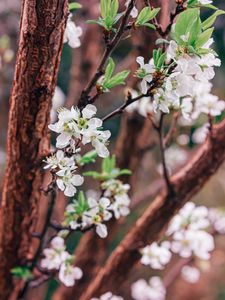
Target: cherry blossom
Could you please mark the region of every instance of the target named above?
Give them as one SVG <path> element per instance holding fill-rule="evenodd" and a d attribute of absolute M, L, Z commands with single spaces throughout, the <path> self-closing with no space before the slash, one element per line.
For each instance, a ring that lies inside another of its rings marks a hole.
<path fill-rule="evenodd" d="M 66 196 L 70 197 L 74 196 L 77 190 L 76 187 L 82 185 L 84 181 L 84 178 L 80 175 L 74 174 L 69 170 L 63 170 L 65 169 L 58 171 L 56 174 L 58 177 L 56 181 L 58 188 L 62 191 L 63 191 Z"/>
<path fill-rule="evenodd" d="M 213 248 L 215 247 L 214 242 L 212 235 L 202 230 L 195 231 L 193 230 L 185 230 L 187 231 L 179 232 L 181 231 L 176 232 L 173 236 L 173 241 L 171 244 L 171 250 L 175 253 L 177 253 L 182 257 L 186 258 L 192 256 L 190 255 L 195 255 L 201 259 L 206 260 L 210 259 L 210 252 L 215 249 Z"/>
<path fill-rule="evenodd" d="M 64 43 L 68 43 L 69 46 L 73 48 L 77 48 L 80 47 L 81 43 L 80 41 L 80 37 L 82 34 L 82 28 L 78 26 L 76 26 L 74 22 L 72 20 L 72 14 L 70 14 L 67 21 L 66 29 L 64 35 Z"/>
<path fill-rule="evenodd" d="M 100 157 L 105 157 L 109 155 L 106 145 L 111 134 L 109 130 L 103 131 L 99 129 L 102 127 L 102 120 L 97 118 L 92 117 L 96 114 L 97 110 L 94 105 L 89 104 L 81 111 L 77 108 L 72 107 L 71 110 L 65 108 L 59 109 L 58 120 L 55 124 L 50 124 L 49 128 L 53 131 L 60 134 L 57 139 L 56 147 L 62 149 L 70 145 L 73 140 L 80 141 L 85 145 L 86 144 L 91 143 L 96 150 Z"/>
<path fill-rule="evenodd" d="M 75 267 L 69 263 L 65 262 L 61 264 L 59 272 L 59 278 L 60 280 L 65 286 L 70 287 L 74 285 L 76 280 L 78 280 L 82 278 L 83 274 L 82 270 L 80 268 L 76 267 Z"/>
<path fill-rule="evenodd" d="M 170 243 L 165 241 L 160 245 L 159 245 L 155 242 L 154 242 L 150 245 L 147 246 L 141 250 L 142 255 L 141 262 L 142 264 L 147 265 L 154 269 L 163 269 L 166 264 L 170 261 L 171 257 L 172 256 L 170 250 L 169 252 Z"/>
<path fill-rule="evenodd" d="M 198 282 L 200 277 L 200 273 L 199 269 L 186 265 L 188 266 L 184 266 L 181 271 L 182 278 L 186 281 L 190 283 L 194 284 Z"/>
<path fill-rule="evenodd" d="M 96 298 L 91 298 L 91 300 L 123 300 L 123 298 L 119 296 L 114 295 L 110 292 L 106 292 L 106 293 L 102 295 L 98 298 L 94 297 Z"/>
<path fill-rule="evenodd" d="M 153 77 L 154 76 L 152 76 L 155 71 L 155 69 L 154 65 L 153 60 L 150 60 L 149 63 L 145 64 L 144 59 L 143 57 L 139 56 L 136 60 L 140 67 L 136 72 L 138 77 L 142 79 L 141 84 L 141 90 L 143 94 L 146 94 L 148 90 L 148 83 L 150 83 L 152 81 Z"/>
<path fill-rule="evenodd" d="M 134 6 L 130 14 L 130 15 L 132 18 L 136 18 L 138 15 L 138 9 Z M 127 0 L 125 3 L 125 5 L 127 8 L 130 2 L 130 0 Z"/>
<path fill-rule="evenodd" d="M 166 296 L 166 290 L 161 279 L 160 278 L 155 276 L 150 278 L 149 282 L 147 282 L 143 279 L 140 279 L 136 282 L 132 284 L 131 289 L 132 298 L 136 300 L 164 300 Z"/>
<path fill-rule="evenodd" d="M 123 184 L 120 180 L 114 179 L 112 179 L 107 181 L 103 182 L 101 186 L 104 191 L 104 196 L 112 199 L 112 202 L 110 206 L 110 210 L 112 210 L 116 219 L 118 219 L 122 216 L 127 216 L 130 212 L 129 208 L 130 202 L 131 201 L 127 193 L 131 187 L 127 184 Z"/>

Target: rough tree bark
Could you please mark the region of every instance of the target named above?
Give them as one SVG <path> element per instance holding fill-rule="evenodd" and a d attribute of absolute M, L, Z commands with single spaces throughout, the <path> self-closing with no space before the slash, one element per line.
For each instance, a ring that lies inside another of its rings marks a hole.
<path fill-rule="evenodd" d="M 43 156 L 49 151 L 49 140 L 47 129 L 52 96 L 54 92 L 62 48 L 63 38 L 68 11 L 68 0 L 23 0 L 22 5 L 22 11 L 20 29 L 19 47 L 13 85 L 10 102 L 10 110 L 7 143 L 7 162 L 2 197 L 0 217 L 0 299 L 7 300 L 14 287 L 13 280 L 10 271 L 13 267 L 25 263 L 28 256 L 31 232 L 35 224 L 37 207 L 42 181 L 42 174 L 40 166 Z"/>
<path fill-rule="evenodd" d="M 171 180 L 174 187 L 175 194 L 171 195 L 164 191 L 156 198 L 143 215 L 136 223 L 131 230 L 109 258 L 104 268 L 102 268 L 86 292 L 82 296 L 79 300 L 89 300 L 94 296 L 98 296 L 107 291 L 118 292 L 118 289 L 122 282 L 126 280 L 128 273 L 141 257 L 139 249 L 147 244 L 159 239 L 163 231 L 170 220 L 179 208 L 183 206 L 186 201 L 190 200 L 192 196 L 198 192 L 202 187 L 217 170 L 225 159 L 225 120 L 213 129 L 211 136 L 199 150 L 193 159 L 177 174 L 173 176 Z M 126 276 L 123 274 L 126 269 Z"/>

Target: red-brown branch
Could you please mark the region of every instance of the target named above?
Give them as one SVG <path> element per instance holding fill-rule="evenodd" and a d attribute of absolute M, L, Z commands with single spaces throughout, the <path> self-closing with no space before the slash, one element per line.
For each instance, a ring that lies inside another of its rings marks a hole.
<path fill-rule="evenodd" d="M 41 0 L 24 0 L 22 6 L 19 47 L 13 86 L 10 102 L 10 109 L 7 145 L 7 162 L 3 190 L 0 217 L 0 298 L 4 300 L 9 299 L 9 295 L 12 291 L 14 286 L 11 271 L 13 267 L 26 263 L 31 237 L 31 232 L 34 228 L 42 178 L 40 163 L 43 157 L 49 151 L 49 139 L 47 129 L 52 96 L 54 92 L 61 53 L 66 20 L 68 13 L 67 0 L 51 0 L 47 1 Z"/>
<path fill-rule="evenodd" d="M 102 268 L 98 275 L 80 299 L 81 300 L 89 300 L 94 296 L 98 296 L 107 291 L 116 292 L 121 284 L 126 278 L 129 271 L 138 261 L 140 257 L 139 249 L 147 244 L 159 239 L 160 236 L 170 220 L 180 207 L 202 188 L 202 187 L 217 170 L 223 162 L 225 158 L 225 120 L 220 125 L 215 127 L 212 132 L 211 140 L 207 140 L 187 166 L 171 178 L 174 188 L 175 194 L 172 196 L 165 191 L 160 194 L 153 202 L 145 212 L 142 217 L 138 220 L 131 230 L 109 258 L 104 268 Z M 124 276 L 124 270 L 126 270 L 126 276 Z"/>

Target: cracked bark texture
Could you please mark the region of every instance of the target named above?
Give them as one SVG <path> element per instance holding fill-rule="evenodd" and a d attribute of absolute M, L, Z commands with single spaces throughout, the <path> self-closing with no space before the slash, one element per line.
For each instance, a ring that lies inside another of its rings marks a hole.
<path fill-rule="evenodd" d="M 165 190 L 158 196 L 139 219 L 127 235 L 111 255 L 104 267 L 100 270 L 87 291 L 85 291 L 80 300 L 88 300 L 95 296 L 99 296 L 108 290 L 118 293 L 118 289 L 126 279 L 129 272 L 139 260 L 141 256 L 138 250 L 147 244 L 151 244 L 153 241 L 157 241 L 170 220 L 178 210 L 180 208 L 196 194 L 218 169 L 225 159 L 225 120 L 213 129 L 211 136 L 199 150 L 192 160 L 178 173 L 172 177 L 171 181 L 174 186 L 175 195 L 169 195 Z M 124 270 L 126 270 L 126 276 L 124 276 Z"/>
<path fill-rule="evenodd" d="M 12 91 L 10 101 L 10 109 L 7 142 L 7 163 L 3 187 L 0 217 L 0 299 L 4 300 L 9 299 L 15 286 L 10 271 L 14 267 L 23 264 L 29 255 L 30 234 L 35 225 L 39 197 L 43 174 L 40 167 L 43 156 L 49 153 L 49 138 L 47 128 L 52 96 L 54 92 L 62 48 L 63 38 L 68 11 L 67 0 L 24 0 L 22 4 L 19 45 Z"/>

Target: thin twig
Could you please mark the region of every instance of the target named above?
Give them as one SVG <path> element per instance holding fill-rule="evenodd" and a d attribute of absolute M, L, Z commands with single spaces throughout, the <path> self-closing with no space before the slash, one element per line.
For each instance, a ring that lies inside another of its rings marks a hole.
<path fill-rule="evenodd" d="M 168 190 L 168 194 L 172 195 L 173 193 L 174 195 L 174 191 L 171 183 L 170 180 L 166 164 L 165 152 L 164 143 L 164 136 L 163 132 L 164 126 L 163 127 L 164 119 L 165 114 L 163 113 L 162 113 L 160 118 L 159 125 L 157 129 L 158 134 L 159 138 L 159 142 L 161 157 L 163 170 L 163 174 L 166 184 Z"/>
<path fill-rule="evenodd" d="M 109 57 L 121 39 L 123 34 L 126 29 L 126 26 L 131 12 L 135 4 L 135 0 L 131 0 L 123 17 L 118 30 L 116 34 L 111 41 L 108 42 L 104 53 L 98 67 L 96 72 L 84 90 L 82 91 L 80 99 L 79 104 L 80 107 L 85 106 L 89 101 L 90 100 L 89 95 L 92 89 L 96 84 L 99 78 L 104 74 L 104 70 L 103 69 Z M 96 95 L 95 100 L 97 97 Z"/>
<path fill-rule="evenodd" d="M 173 116 L 172 122 L 169 130 L 167 134 L 164 139 L 164 148 L 168 148 L 170 144 L 174 134 L 175 134 L 176 130 L 176 127 L 179 115 L 179 112 L 175 112 Z"/>

